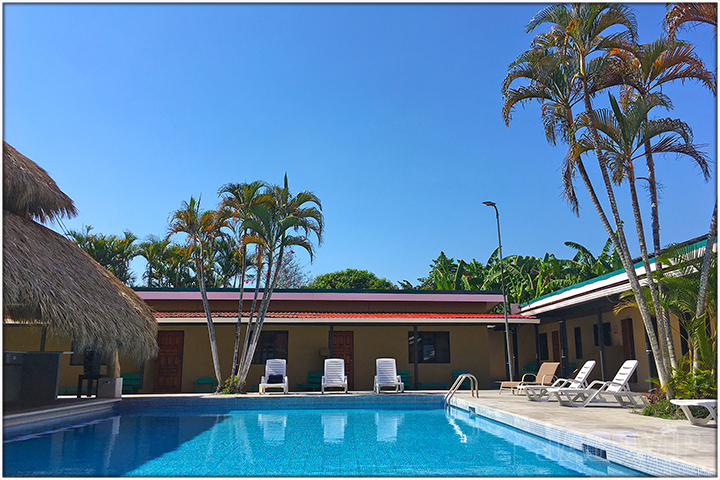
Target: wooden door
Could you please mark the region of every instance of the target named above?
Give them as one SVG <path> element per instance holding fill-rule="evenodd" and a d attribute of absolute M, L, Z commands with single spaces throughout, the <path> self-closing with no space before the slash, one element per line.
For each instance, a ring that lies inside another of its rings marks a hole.
<path fill-rule="evenodd" d="M 635 354 L 633 323 L 631 318 L 621 320 L 622 336 L 624 360 L 632 360 L 636 359 Z M 637 369 L 633 374 L 630 380 L 631 383 L 637 383 Z"/>
<path fill-rule="evenodd" d="M 183 348 L 184 331 L 158 331 L 158 340 L 159 352 L 156 362 L 154 392 L 159 393 L 179 393 L 181 389 Z"/>
<path fill-rule="evenodd" d="M 552 343 L 553 357 L 553 361 L 557 362 L 561 361 L 561 357 L 559 337 L 559 331 L 552 331 Z"/>
<path fill-rule="evenodd" d="M 353 359 L 354 355 L 353 350 L 353 331 L 333 331 L 333 354 L 334 358 L 340 358 L 344 359 L 345 365 L 345 373 L 348 378 L 348 386 L 349 390 L 354 390 L 354 376 Z"/>

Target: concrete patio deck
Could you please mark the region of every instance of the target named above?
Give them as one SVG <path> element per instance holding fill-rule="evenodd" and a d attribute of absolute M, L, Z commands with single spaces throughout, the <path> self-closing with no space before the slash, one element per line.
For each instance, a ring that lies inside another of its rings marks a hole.
<path fill-rule="evenodd" d="M 591 404 L 584 408 L 562 407 L 557 401 L 541 402 L 530 402 L 525 395 L 500 394 L 496 391 L 479 391 L 479 397 L 472 397 L 469 391 L 460 390 L 450 403 L 464 409 L 474 409 L 477 414 L 570 447 L 582 450 L 584 445 L 606 452 L 607 459 L 650 474 L 664 476 L 717 476 L 717 445 L 718 429 L 714 421 L 704 426 L 692 425 L 688 420 L 669 420 L 644 416 L 613 402 L 602 404 Z"/>
<path fill-rule="evenodd" d="M 563 407 L 556 402 L 529 402 L 526 397 L 504 393 L 500 395 L 497 390 L 479 391 L 479 397 L 472 397 L 469 390 L 461 390 L 451 399 L 451 404 L 482 416 L 581 451 L 588 447 L 590 454 L 603 454 L 609 460 L 649 474 L 660 476 L 717 476 L 717 425 L 712 421 L 706 426 L 696 426 L 685 420 L 668 420 L 643 416 L 612 402 L 605 404 L 591 404 L 584 408 Z M 263 399 L 292 404 L 304 398 L 315 404 L 321 397 L 320 392 L 292 392 L 287 395 L 278 394 L 262 395 L 255 393 L 233 396 L 205 394 L 149 395 L 131 395 L 124 398 L 135 399 L 133 403 L 147 399 L 159 402 L 166 398 L 174 404 L 241 404 L 245 398 L 255 403 Z M 118 400 L 60 397 L 55 405 L 29 411 L 5 413 L 4 426 L 19 425 L 27 421 L 54 419 L 65 414 L 77 414 L 79 410 L 91 410 L 109 406 Z M 442 397 L 445 391 L 408 391 L 403 394 L 382 393 L 379 397 L 389 397 L 413 395 Z M 349 394 L 335 393 L 323 395 L 323 403 L 333 397 L 378 396 L 370 392 L 350 392 Z"/>

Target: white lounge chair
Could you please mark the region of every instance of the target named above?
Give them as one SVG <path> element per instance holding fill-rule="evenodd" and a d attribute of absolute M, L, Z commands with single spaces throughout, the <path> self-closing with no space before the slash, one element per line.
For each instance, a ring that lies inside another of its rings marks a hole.
<path fill-rule="evenodd" d="M 374 392 L 379 394 L 383 387 L 391 387 L 395 389 L 395 392 L 404 392 L 404 385 L 399 375 L 397 375 L 396 362 L 394 358 L 378 358 L 376 361 L 376 375 L 374 378 Z"/>
<path fill-rule="evenodd" d="M 671 403 L 680 407 L 688 420 L 695 425 L 705 425 L 711 418 L 717 422 L 717 399 L 671 399 Z M 695 417 L 690 409 L 691 406 L 705 407 L 710 413 L 705 417 Z"/>
<path fill-rule="evenodd" d="M 348 386 L 347 377 L 345 374 L 345 362 L 343 359 L 335 358 L 325 359 L 324 364 L 324 374 L 321 378 L 321 394 L 324 394 L 326 388 L 333 387 L 344 388 L 344 393 L 348 393 Z"/>
<path fill-rule="evenodd" d="M 612 381 L 604 382 L 597 380 L 593 382 L 586 388 L 548 388 L 548 394 L 556 397 L 561 405 L 577 407 L 584 407 L 593 402 L 608 402 L 606 397 L 611 396 L 622 406 L 630 406 L 636 408 L 641 408 L 647 404 L 645 398 L 639 393 L 631 391 L 628 385 L 628 381 L 637 367 L 639 361 L 635 360 L 627 360 L 623 364 L 615 376 Z"/>
<path fill-rule="evenodd" d="M 273 388 L 282 389 L 284 394 L 288 394 L 288 378 L 286 374 L 286 359 L 270 359 L 266 361 L 265 374 L 261 379 L 259 386 L 259 394 L 265 394 L 268 388 Z"/>
<path fill-rule="evenodd" d="M 570 388 L 579 389 L 588 387 L 587 378 L 597 363 L 593 360 L 587 360 L 574 379 L 567 379 L 559 378 L 551 386 L 543 385 L 521 385 L 517 387 L 520 393 L 524 392 L 530 401 L 537 401 L 546 402 L 552 397 L 548 392 L 548 388 Z"/>
<path fill-rule="evenodd" d="M 559 362 L 543 362 L 538 370 L 537 374 L 527 373 L 523 375 L 520 381 L 503 381 L 500 386 L 499 393 L 500 395 L 504 389 L 509 389 L 513 394 L 517 394 L 519 386 L 528 385 L 539 385 L 549 387 L 557 378 L 555 374 L 560 364 Z"/>

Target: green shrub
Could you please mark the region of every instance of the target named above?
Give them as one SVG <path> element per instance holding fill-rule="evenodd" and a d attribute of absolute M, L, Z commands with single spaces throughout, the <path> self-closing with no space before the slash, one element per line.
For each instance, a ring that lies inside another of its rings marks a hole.
<path fill-rule="evenodd" d="M 645 406 L 642 411 L 642 415 L 668 419 L 686 419 L 680 408 L 672 404 L 668 399 L 662 399 Z"/>
<path fill-rule="evenodd" d="M 686 418 L 681 408 L 671 403 L 670 400 L 664 399 L 660 399 L 645 406 L 641 412 L 645 416 L 675 420 L 684 420 Z M 703 417 L 707 415 L 707 410 L 703 407 L 690 407 L 691 412 L 698 417 Z"/>

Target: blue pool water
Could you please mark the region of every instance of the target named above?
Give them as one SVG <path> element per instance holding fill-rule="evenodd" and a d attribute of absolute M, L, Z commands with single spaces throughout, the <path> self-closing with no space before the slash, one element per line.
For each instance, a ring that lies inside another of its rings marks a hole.
<path fill-rule="evenodd" d="M 256 410 L 211 409 L 202 414 L 191 408 L 148 408 L 123 410 L 120 415 L 112 415 L 42 433 L 21 433 L 4 441 L 4 476 L 13 476 L 405 476 L 637 476 L 641 473 L 595 458 L 455 408 L 381 408 L 315 408 Z"/>

